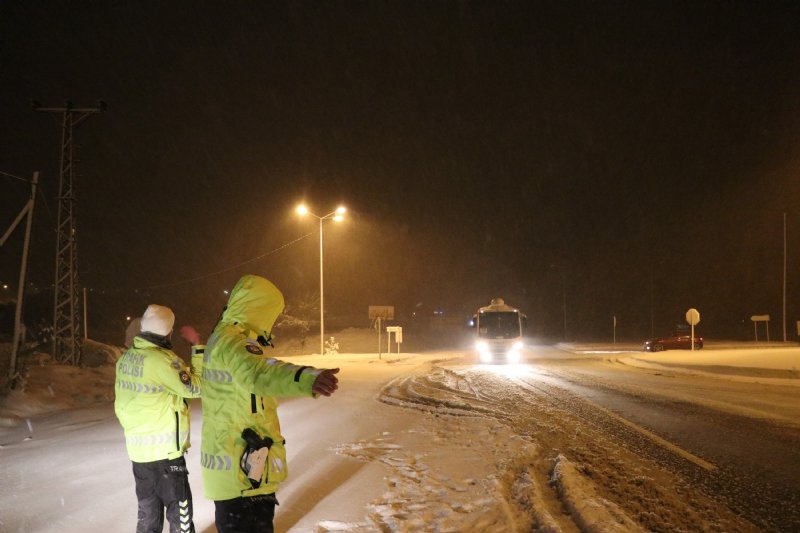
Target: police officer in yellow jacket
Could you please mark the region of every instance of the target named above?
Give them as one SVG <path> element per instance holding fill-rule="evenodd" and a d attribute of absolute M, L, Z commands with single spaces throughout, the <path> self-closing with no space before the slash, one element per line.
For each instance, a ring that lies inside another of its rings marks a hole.
<path fill-rule="evenodd" d="M 171 533 L 195 531 L 192 519 L 193 507 L 184 455 L 189 447 L 190 417 L 187 399 L 199 397 L 203 346 L 199 346 L 199 337 L 192 327 L 181 334 L 193 344 L 192 368 L 188 367 L 171 349 L 170 339 L 175 318 L 170 308 L 154 304 L 149 306 L 141 318 L 141 331 L 133 340 L 133 344 L 116 363 L 115 412 L 125 432 L 126 448 L 133 465 L 138 505 L 137 533 L 162 533 L 165 510 Z"/>
<path fill-rule="evenodd" d="M 284 307 L 283 295 L 271 282 L 259 276 L 247 275 L 239 280 L 232 291 L 221 319 L 208 340 L 203 364 L 202 381 L 203 423 L 201 449 L 201 462 L 204 491 L 207 498 L 215 501 L 215 518 L 218 533 L 272 533 L 277 487 L 287 476 L 286 453 L 277 414 L 277 397 L 330 395 L 338 388 L 337 369 L 319 369 L 291 364 L 267 357 L 264 352 L 271 343 L 272 326 Z"/>

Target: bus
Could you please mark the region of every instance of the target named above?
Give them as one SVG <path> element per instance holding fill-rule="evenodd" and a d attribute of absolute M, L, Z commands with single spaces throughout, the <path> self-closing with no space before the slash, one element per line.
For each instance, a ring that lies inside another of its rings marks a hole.
<path fill-rule="evenodd" d="M 518 363 L 520 359 L 520 352 L 523 347 L 523 330 L 527 317 L 517 309 L 506 304 L 502 298 L 493 298 L 489 306 L 481 307 L 473 318 L 473 326 L 476 332 L 476 338 L 475 347 L 482 363 L 504 362 L 509 363 Z"/>

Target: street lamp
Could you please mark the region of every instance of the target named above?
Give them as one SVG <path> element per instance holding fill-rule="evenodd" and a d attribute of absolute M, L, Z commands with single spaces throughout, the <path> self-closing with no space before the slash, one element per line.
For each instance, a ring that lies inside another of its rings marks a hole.
<path fill-rule="evenodd" d="M 304 204 L 300 204 L 296 209 L 296 213 L 301 216 L 309 215 L 315 217 L 319 222 L 319 247 L 320 251 L 319 255 L 320 261 L 320 355 L 324 355 L 324 292 L 323 269 L 323 230 L 322 223 L 326 220 L 333 220 L 337 222 L 341 221 L 346 210 L 344 206 L 340 206 L 335 210 L 323 216 L 319 216 L 310 211 Z"/>

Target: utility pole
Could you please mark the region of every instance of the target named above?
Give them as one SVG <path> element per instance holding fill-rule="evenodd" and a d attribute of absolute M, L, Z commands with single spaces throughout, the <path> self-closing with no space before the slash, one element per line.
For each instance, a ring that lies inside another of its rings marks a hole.
<path fill-rule="evenodd" d="M 783 304 L 782 308 L 783 314 L 783 342 L 787 341 L 786 307 L 787 303 L 786 295 L 787 289 L 787 231 L 786 214 L 784 211 L 783 216 Z"/>
<path fill-rule="evenodd" d="M 17 372 L 17 361 L 20 344 L 24 343 L 22 320 L 24 293 L 29 253 L 32 223 L 39 173 L 35 171 L 30 181 L 31 187 L 30 198 L 16 219 L 0 239 L 0 248 L 25 216 L 26 220 L 26 227 L 25 231 L 16 302 L 13 343 L 8 375 L 9 379 L 15 379 Z M 6 173 L 1 173 L 18 179 L 25 180 Z"/>
<path fill-rule="evenodd" d="M 77 261 L 77 233 L 74 210 L 76 200 L 74 194 L 74 154 L 73 129 L 91 115 L 104 112 L 106 108 L 105 102 L 99 101 L 97 107 L 83 108 L 76 108 L 67 100 L 62 107 L 42 107 L 37 101 L 32 102 L 35 111 L 61 115 L 62 123 L 62 131 L 59 182 L 58 207 L 54 294 L 53 341 L 53 357 L 59 362 L 74 365 L 80 364 L 81 358 L 82 338 L 80 324 L 81 315 L 80 308 Z"/>

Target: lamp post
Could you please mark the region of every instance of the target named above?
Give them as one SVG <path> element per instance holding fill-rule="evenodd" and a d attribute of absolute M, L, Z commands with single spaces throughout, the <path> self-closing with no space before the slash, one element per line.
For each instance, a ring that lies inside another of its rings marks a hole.
<path fill-rule="evenodd" d="M 333 220 L 337 222 L 341 221 L 346 210 L 342 205 L 335 210 L 323 216 L 319 216 L 310 211 L 303 203 L 296 208 L 296 213 L 301 216 L 309 215 L 315 217 L 319 222 L 319 242 L 320 274 L 320 355 L 324 355 L 324 288 L 323 265 L 323 227 L 322 225 L 325 220 Z"/>

